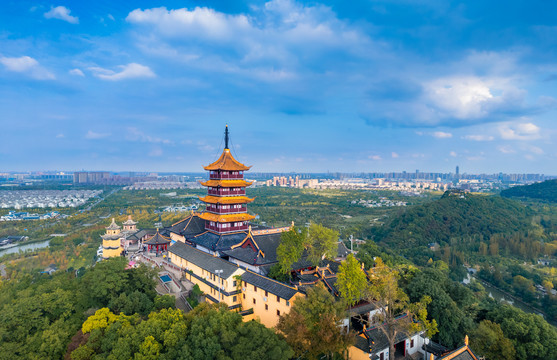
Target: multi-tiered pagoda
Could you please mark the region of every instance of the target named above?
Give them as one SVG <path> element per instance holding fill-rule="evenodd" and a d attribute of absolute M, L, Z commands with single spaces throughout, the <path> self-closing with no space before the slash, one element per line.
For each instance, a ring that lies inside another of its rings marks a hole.
<path fill-rule="evenodd" d="M 225 133 L 225 147 L 223 152 L 217 161 L 203 168 L 210 172 L 209 180 L 200 184 L 208 188 L 208 195 L 204 197 L 200 197 L 200 200 L 206 203 L 206 211 L 199 216 L 205 220 L 205 229 L 218 234 L 222 234 L 239 231 L 244 231 L 248 229 L 248 222 L 256 217 L 247 213 L 247 209 L 246 204 L 251 202 L 255 199 L 246 197 L 246 193 L 245 188 L 253 183 L 244 180 L 244 172 L 251 168 L 235 160 L 230 152 L 229 145 L 229 137 L 228 126 L 226 126 Z"/>

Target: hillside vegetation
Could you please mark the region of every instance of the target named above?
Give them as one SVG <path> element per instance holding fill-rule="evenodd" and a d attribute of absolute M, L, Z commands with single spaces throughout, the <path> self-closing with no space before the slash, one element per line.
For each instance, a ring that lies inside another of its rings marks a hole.
<path fill-rule="evenodd" d="M 499 197 L 493 196 L 482 196 L 447 192 L 440 200 L 409 208 L 386 224 L 376 233 L 376 239 L 397 249 L 410 249 L 419 246 L 426 246 L 430 243 L 436 242 L 441 246 L 451 243 L 451 239 L 458 237 L 480 236 L 487 240 L 494 234 L 506 234 L 527 231 L 530 227 L 530 221 L 531 211 L 517 202 Z"/>
<path fill-rule="evenodd" d="M 516 197 L 536 199 L 543 200 L 551 202 L 557 202 L 557 179 L 555 179 L 529 185 L 521 186 L 516 186 L 502 191 L 500 196 L 507 197 Z"/>

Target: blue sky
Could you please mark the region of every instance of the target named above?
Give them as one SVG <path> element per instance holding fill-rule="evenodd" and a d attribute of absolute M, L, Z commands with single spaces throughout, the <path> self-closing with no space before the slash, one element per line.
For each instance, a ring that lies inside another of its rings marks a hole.
<path fill-rule="evenodd" d="M 3 2 L 0 17 L 0 171 L 55 170 L 199 171 L 220 154 L 224 124 L 229 123 L 235 155 L 255 171 L 300 172 L 340 171 L 359 172 L 410 170 L 450 172 L 459 164 L 462 172 L 556 173 L 557 55 L 557 5 L 549 1 L 465 1 L 426 0 L 297 2 L 288 0 L 258 1 L 94 1 L 37 2 L 12 0 Z"/>

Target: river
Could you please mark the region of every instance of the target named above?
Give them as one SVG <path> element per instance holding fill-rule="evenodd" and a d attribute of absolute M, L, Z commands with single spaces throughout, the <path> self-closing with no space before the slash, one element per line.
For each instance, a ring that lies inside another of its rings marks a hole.
<path fill-rule="evenodd" d="M 49 246 L 50 240 L 46 240 L 44 241 L 38 242 L 20 245 L 15 246 L 0 250 L 0 257 L 7 254 L 18 253 L 19 251 L 24 252 L 28 250 L 33 250 L 41 248 L 44 248 Z"/>
<path fill-rule="evenodd" d="M 485 289 L 489 296 L 494 299 L 501 303 L 511 305 L 520 309 L 527 313 L 531 313 L 539 315 L 543 317 L 553 326 L 557 327 L 557 322 L 549 320 L 545 316 L 535 309 L 524 303 L 520 301 L 516 301 L 514 298 L 503 292 L 489 283 L 472 275 L 468 272 L 467 278 L 462 282 L 467 284 L 473 279 L 479 281 Z"/>

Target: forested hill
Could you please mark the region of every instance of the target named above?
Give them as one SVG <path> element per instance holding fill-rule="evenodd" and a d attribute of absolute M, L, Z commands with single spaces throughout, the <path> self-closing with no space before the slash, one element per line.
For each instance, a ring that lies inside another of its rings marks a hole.
<path fill-rule="evenodd" d="M 555 180 L 549 180 L 539 183 L 535 183 L 530 185 L 520 186 L 516 186 L 502 191 L 500 196 L 509 197 L 521 197 L 544 200 L 552 202 L 557 202 L 557 179 Z"/>
<path fill-rule="evenodd" d="M 430 243 L 436 242 L 442 246 L 448 243 L 453 239 L 481 235 L 487 241 L 492 234 L 507 234 L 528 229 L 530 225 L 530 211 L 518 202 L 496 196 L 484 196 L 447 192 L 441 199 L 425 204 L 411 207 L 385 224 L 376 234 L 376 240 L 381 241 L 395 249 L 408 249 L 420 246 L 426 246 Z"/>

